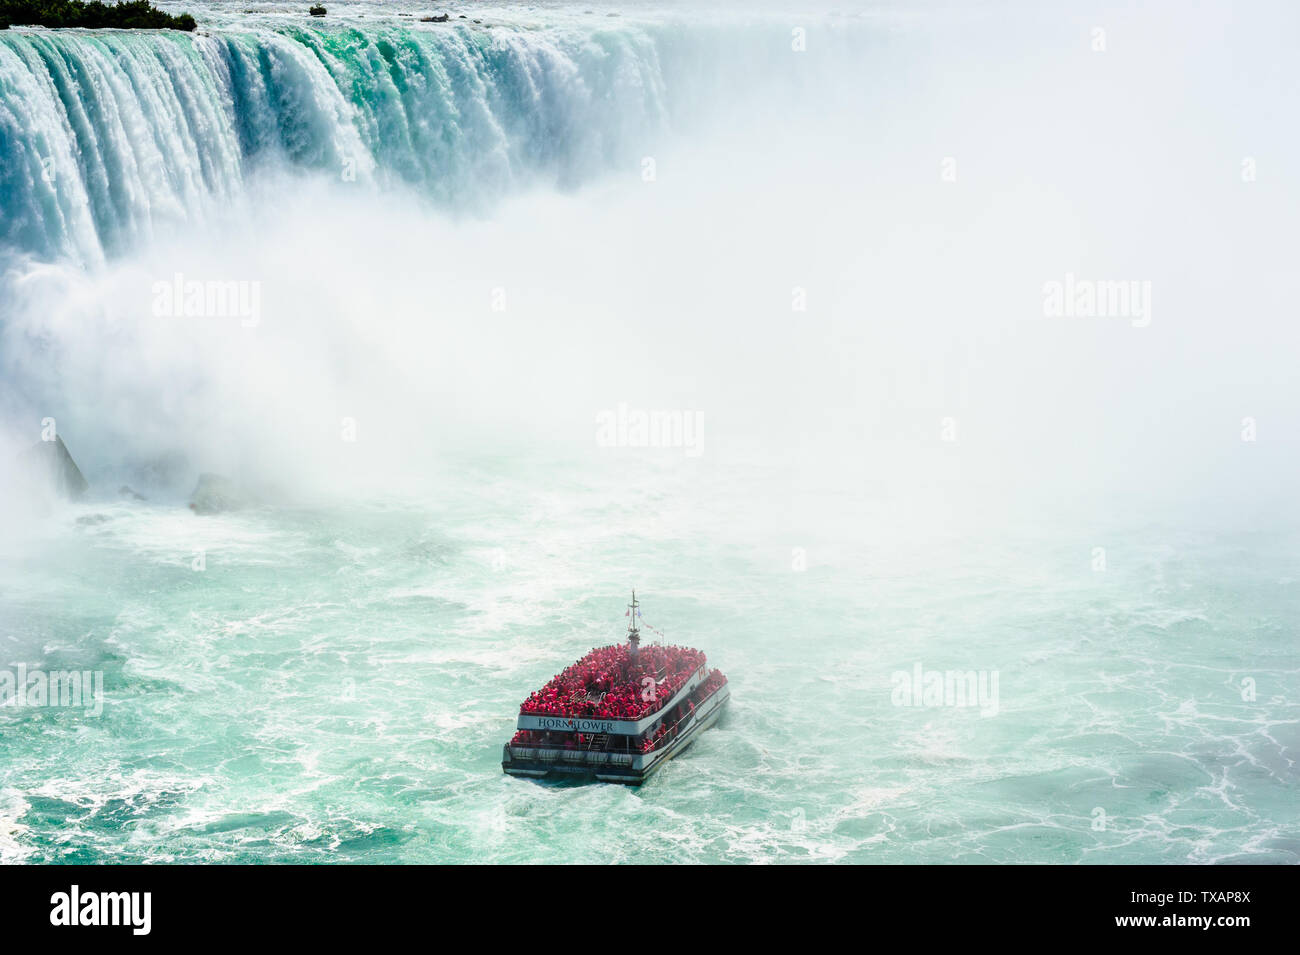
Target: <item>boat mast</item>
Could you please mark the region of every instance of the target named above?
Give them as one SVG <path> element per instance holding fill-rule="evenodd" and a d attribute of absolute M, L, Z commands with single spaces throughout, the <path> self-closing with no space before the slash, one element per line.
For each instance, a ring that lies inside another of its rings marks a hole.
<path fill-rule="evenodd" d="M 630 657 L 634 660 L 638 657 L 640 636 L 637 621 L 639 613 L 639 605 L 633 588 L 632 593 L 632 601 L 629 607 L 628 644 Z"/>

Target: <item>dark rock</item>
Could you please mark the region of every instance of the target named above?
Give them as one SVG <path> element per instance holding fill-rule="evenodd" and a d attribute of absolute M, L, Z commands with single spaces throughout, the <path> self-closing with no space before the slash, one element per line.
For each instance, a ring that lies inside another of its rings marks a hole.
<path fill-rule="evenodd" d="M 89 486 L 60 436 L 56 435 L 53 440 L 38 442 L 24 454 L 23 459 L 29 469 L 31 478 L 41 487 L 53 490 L 62 497 L 75 500 L 83 496 Z"/>
<path fill-rule="evenodd" d="M 189 505 L 196 514 L 213 514 L 238 509 L 245 506 L 246 502 L 234 483 L 220 475 L 206 473 L 200 475 Z"/>

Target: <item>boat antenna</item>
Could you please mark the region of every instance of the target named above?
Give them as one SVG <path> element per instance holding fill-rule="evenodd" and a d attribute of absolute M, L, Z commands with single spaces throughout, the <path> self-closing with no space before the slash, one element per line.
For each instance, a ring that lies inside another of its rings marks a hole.
<path fill-rule="evenodd" d="M 630 657 L 634 659 L 638 658 L 640 637 L 638 628 L 639 605 L 635 595 L 634 587 L 632 593 L 632 601 L 629 607 L 628 644 Z"/>

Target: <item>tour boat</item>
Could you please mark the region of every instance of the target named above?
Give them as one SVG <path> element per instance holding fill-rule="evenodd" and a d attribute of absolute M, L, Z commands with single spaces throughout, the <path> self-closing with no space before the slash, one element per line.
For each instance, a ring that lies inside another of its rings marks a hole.
<path fill-rule="evenodd" d="M 515 737 L 503 747 L 502 769 L 510 775 L 538 778 L 592 780 L 640 785 L 717 720 L 730 696 L 726 678 L 719 670 L 709 668 L 703 651 L 657 643 L 640 646 L 640 606 L 633 590 L 626 643 L 595 648 L 534 693 L 521 705 Z"/>

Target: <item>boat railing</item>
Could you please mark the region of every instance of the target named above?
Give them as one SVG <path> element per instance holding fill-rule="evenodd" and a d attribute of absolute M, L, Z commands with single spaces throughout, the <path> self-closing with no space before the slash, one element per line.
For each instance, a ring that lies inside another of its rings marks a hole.
<path fill-rule="evenodd" d="M 632 757 L 654 753 L 662 746 L 670 744 L 696 717 L 698 710 L 726 684 L 720 682 L 695 704 L 695 708 L 665 728 L 663 735 L 656 738 L 648 749 L 629 751 L 611 751 L 592 748 L 590 744 L 570 746 L 532 743 L 508 744 L 512 755 L 524 758 L 531 758 L 546 761 L 579 762 L 595 764 L 610 763 L 617 765 L 630 765 Z"/>
<path fill-rule="evenodd" d="M 511 744 L 509 748 L 512 757 L 538 760 L 544 762 L 582 763 L 592 765 L 612 765 L 631 766 L 633 759 L 640 753 L 599 751 L 582 749 L 559 749 L 551 747 L 538 747 L 530 745 Z"/>
<path fill-rule="evenodd" d="M 644 755 L 657 751 L 661 746 L 668 745 L 679 736 L 682 729 L 689 728 L 689 724 L 694 721 L 700 708 L 709 700 L 715 696 L 719 689 L 727 684 L 719 683 L 710 690 L 708 694 L 698 700 L 693 708 L 670 725 L 666 725 L 663 735 L 656 738 L 650 747 L 639 754 Z"/>

